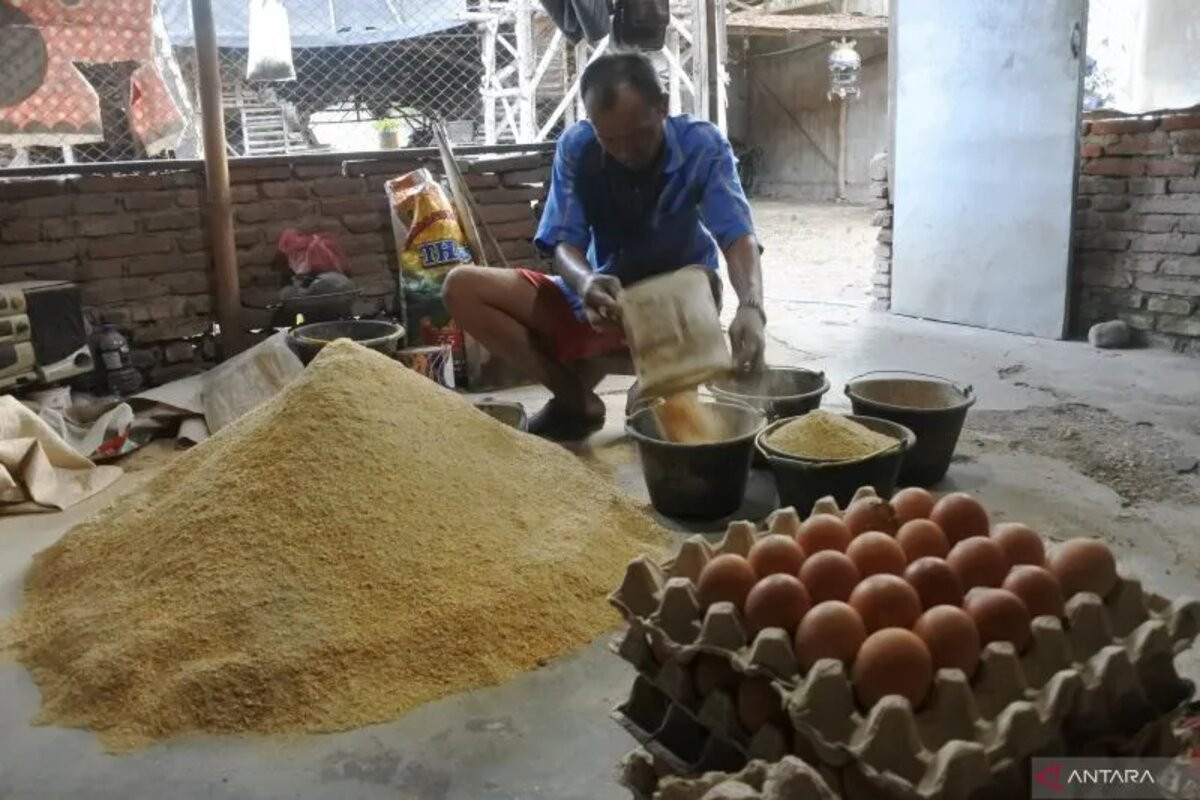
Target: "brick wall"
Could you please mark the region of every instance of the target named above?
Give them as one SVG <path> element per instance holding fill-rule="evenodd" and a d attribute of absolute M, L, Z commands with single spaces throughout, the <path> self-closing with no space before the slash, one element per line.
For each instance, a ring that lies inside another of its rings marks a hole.
<path fill-rule="evenodd" d="M 869 205 L 874 210 L 872 224 L 880 229 L 874 251 L 874 260 L 872 270 L 872 310 L 890 311 L 891 300 L 892 250 L 894 213 L 889 189 L 888 174 L 889 161 L 887 151 L 875 155 L 870 162 L 870 191 L 873 198 Z"/>
<path fill-rule="evenodd" d="M 1081 171 L 1075 218 L 1076 334 L 1083 334 L 1092 323 L 1117 318 L 1125 320 L 1145 343 L 1200 355 L 1200 108 L 1187 112 L 1140 118 L 1098 118 L 1085 121 L 1081 145 Z"/>
<path fill-rule="evenodd" d="M 113 322 L 131 339 L 137 364 L 152 383 L 161 383 L 205 368 L 218 358 L 212 331 L 211 249 L 203 212 L 203 174 L 197 166 L 184 164 L 161 173 L 0 179 L 0 283 L 32 279 L 71 280 L 80 284 L 87 315 L 93 323 Z M 280 273 L 274 265 L 277 238 L 284 228 L 293 227 L 337 234 L 348 254 L 351 275 L 365 295 L 356 312 L 367 315 L 395 306 L 397 259 L 383 183 L 391 178 L 422 166 L 441 173 L 441 161 L 433 156 L 398 152 L 391 159 L 337 160 L 322 158 L 234 164 L 231 173 L 238 262 L 247 325 L 266 325 L 271 313 L 262 309 L 278 300 Z M 464 158 L 466 178 L 503 253 L 514 263 L 534 264 L 534 205 L 542 197 L 553 153 L 545 152 Z"/>

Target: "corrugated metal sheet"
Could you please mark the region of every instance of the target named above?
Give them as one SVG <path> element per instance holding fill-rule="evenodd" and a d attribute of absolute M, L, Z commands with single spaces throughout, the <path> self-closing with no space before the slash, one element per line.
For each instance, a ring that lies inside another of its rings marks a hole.
<path fill-rule="evenodd" d="M 467 0 L 282 0 L 289 13 L 293 48 L 319 48 L 378 44 L 416 38 L 464 25 L 457 15 L 467 10 Z M 248 41 L 248 0 L 212 0 L 219 47 L 245 49 Z M 159 0 L 173 45 L 188 46 L 193 42 L 190 0 Z"/>

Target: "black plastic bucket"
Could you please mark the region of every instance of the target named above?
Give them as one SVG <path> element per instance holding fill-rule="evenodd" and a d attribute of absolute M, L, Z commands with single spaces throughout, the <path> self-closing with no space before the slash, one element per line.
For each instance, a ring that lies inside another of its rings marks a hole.
<path fill-rule="evenodd" d="M 780 418 L 798 416 L 820 407 L 823 396 L 830 390 L 830 384 L 823 372 L 791 367 L 767 367 L 762 374 L 751 375 L 730 375 L 709 383 L 707 387 L 712 394 L 719 399 L 750 405 L 763 411 L 771 423 Z"/>
<path fill-rule="evenodd" d="M 761 431 L 756 438 L 756 446 L 766 459 L 776 479 L 781 506 L 792 506 L 805 517 L 809 514 L 817 500 L 832 495 L 841 507 L 845 508 L 860 487 L 872 486 L 880 497 L 890 498 L 895 491 L 903 462 L 917 440 L 912 430 L 888 420 L 856 415 L 846 415 L 851 419 L 875 431 L 897 439 L 899 445 L 866 458 L 849 461 L 817 461 L 785 456 L 766 445 L 766 439 L 776 430 L 794 418 L 779 419 Z"/>
<path fill-rule="evenodd" d="M 928 487 L 940 481 L 947 473 L 969 409 L 976 401 L 973 389 L 938 376 L 900 371 L 866 373 L 849 381 L 844 390 L 851 401 L 854 413 L 889 420 L 911 429 L 917 436 L 916 445 L 906 457 L 899 479 L 901 484 Z M 900 377 L 871 377 L 876 375 L 904 376 Z"/>
<path fill-rule="evenodd" d="M 742 505 L 750 472 L 755 440 L 765 423 L 764 415 L 759 410 L 742 405 L 717 401 L 703 404 L 718 411 L 729 430 L 737 432 L 735 436 L 718 442 L 705 444 L 682 444 L 666 441 L 661 438 L 653 408 L 648 406 L 636 411 L 626 420 L 626 431 L 636 442 L 646 483 L 654 508 L 665 516 L 685 520 L 715 520 L 731 515 Z"/>
<path fill-rule="evenodd" d="M 336 339 L 347 338 L 371 349 L 389 356 L 394 356 L 404 335 L 404 328 L 396 323 L 379 320 L 344 320 L 342 321 L 311 323 L 294 328 L 287 334 L 287 344 L 305 365 L 311 362 L 323 347 Z"/>
<path fill-rule="evenodd" d="M 797 367 L 767 367 L 763 372 L 752 375 L 731 374 L 706 385 L 715 398 L 752 406 L 764 412 L 769 423 L 781 418 L 800 416 L 820 407 L 823 398 L 831 386 L 824 373 Z M 753 465 L 765 469 L 768 465 L 762 453 L 755 449 Z"/>

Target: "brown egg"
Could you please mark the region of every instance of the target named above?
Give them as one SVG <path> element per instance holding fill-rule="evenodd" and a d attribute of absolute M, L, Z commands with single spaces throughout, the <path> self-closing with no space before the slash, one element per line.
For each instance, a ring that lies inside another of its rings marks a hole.
<path fill-rule="evenodd" d="M 1016 595 L 1027 607 L 1032 617 L 1044 616 L 1065 617 L 1065 611 L 1063 594 L 1060 582 L 1051 572 L 1039 566 L 1024 564 L 1013 567 L 1001 587 Z"/>
<path fill-rule="evenodd" d="M 1031 638 L 1031 618 L 1029 610 L 1017 596 L 1008 590 L 983 587 L 978 587 L 969 591 L 964 600 L 964 609 L 974 620 L 983 645 L 998 641 L 1011 642 L 1020 653 L 1027 647 Z"/>
<path fill-rule="evenodd" d="M 798 543 L 806 555 L 810 557 L 821 551 L 832 550 L 844 553 L 853 536 L 842 520 L 831 514 L 818 514 L 810 517 L 801 525 L 796 537 Z"/>
<path fill-rule="evenodd" d="M 921 601 L 914 588 L 901 578 L 888 574 L 881 574 L 865 578 L 850 594 L 849 603 L 860 615 L 869 634 L 881 629 L 890 627 L 911 628 L 921 614 Z"/>
<path fill-rule="evenodd" d="M 1022 523 L 1003 523 L 995 527 L 991 536 L 1004 553 L 1010 565 L 1026 564 L 1038 566 L 1043 566 L 1045 562 L 1045 553 L 1043 541 L 1037 532 Z"/>
<path fill-rule="evenodd" d="M 894 535 L 897 529 L 897 525 L 893 509 L 887 501 L 877 497 L 864 497 L 854 502 L 846 509 L 843 520 L 852 535 L 856 536 L 869 531 L 877 531 Z"/>
<path fill-rule="evenodd" d="M 744 617 L 752 636 L 767 628 L 782 628 L 791 636 L 811 605 L 807 591 L 799 579 L 791 575 L 773 574 L 764 578 L 753 587 L 745 600 Z"/>
<path fill-rule="evenodd" d="M 956 572 L 942 558 L 926 557 L 918 560 L 909 565 L 904 574 L 904 578 L 915 590 L 921 601 L 922 608 L 926 610 L 939 605 L 961 606 L 964 594 L 962 583 Z"/>
<path fill-rule="evenodd" d="M 750 549 L 747 559 L 759 578 L 763 578 L 773 574 L 785 574 L 796 576 L 805 559 L 805 553 L 792 537 L 780 534 L 768 534 L 759 539 Z"/>
<path fill-rule="evenodd" d="M 740 609 L 744 606 L 746 598 L 758 579 L 753 569 L 745 558 L 735 554 L 722 554 L 712 559 L 701 571 L 697 585 L 698 597 L 702 607 L 706 609 L 713 604 L 719 602 L 730 602 Z"/>
<path fill-rule="evenodd" d="M 1108 546 L 1099 540 L 1087 538 L 1077 538 L 1060 545 L 1050 556 L 1049 567 L 1061 584 L 1064 595 L 1067 599 L 1080 592 L 1092 592 L 1103 598 L 1114 588 L 1118 580 L 1114 558 Z"/>
<path fill-rule="evenodd" d="M 896 540 L 887 534 L 881 532 L 873 531 L 861 534 L 854 539 L 846 550 L 846 554 L 854 563 L 863 577 L 879 574 L 901 575 L 908 563 L 903 550 Z"/>
<path fill-rule="evenodd" d="M 976 586 L 983 586 L 995 588 L 1001 585 L 1008 571 L 1008 564 L 1000 547 L 990 539 L 982 537 L 972 537 L 955 544 L 946 559 L 947 563 L 959 575 L 964 589 L 968 591 Z"/>
<path fill-rule="evenodd" d="M 926 645 L 932 657 L 934 669 L 960 669 L 969 680 L 973 676 L 979 661 L 981 645 L 979 632 L 972 618 L 962 609 L 946 605 L 940 605 L 925 611 L 912 630 Z"/>
<path fill-rule="evenodd" d="M 939 525 L 946 535 L 951 545 L 973 536 L 988 536 L 990 528 L 989 518 L 985 508 L 976 498 L 966 493 L 959 492 L 946 495 L 937 501 L 930 515 L 930 519 Z"/>
<path fill-rule="evenodd" d="M 914 519 L 901 525 L 896 535 L 896 540 L 903 550 L 909 562 L 914 561 L 920 558 L 930 556 L 944 559 L 951 548 L 946 535 L 936 523 L 926 519 Z"/>
<path fill-rule="evenodd" d="M 932 511 L 935 501 L 931 493 L 921 487 L 911 487 L 900 490 L 892 497 L 890 502 L 899 526 L 916 519 L 928 519 Z"/>
<path fill-rule="evenodd" d="M 771 686 L 769 681 L 763 678 L 753 677 L 744 679 L 737 690 L 737 707 L 739 719 L 748 733 L 754 734 L 780 713 L 782 706 L 780 697 Z"/>
<path fill-rule="evenodd" d="M 817 553 L 806 560 L 799 573 L 799 578 L 806 588 L 812 603 L 817 604 L 831 600 L 847 601 L 851 593 L 861 580 L 861 576 L 855 564 L 843 553 L 831 550 L 826 550 Z"/>
<path fill-rule="evenodd" d="M 903 696 L 915 710 L 924 700 L 930 688 L 933 675 L 933 664 L 931 654 L 922 640 L 909 630 L 890 628 L 875 632 L 866 639 L 860 649 L 852 670 L 852 680 L 856 696 L 862 709 L 868 710 L 884 697 L 892 694 Z"/>
<path fill-rule="evenodd" d="M 719 690 L 732 690 L 737 684 L 739 676 L 727 658 L 709 653 L 703 653 L 696 657 L 694 664 L 694 682 L 697 693 L 701 697 L 705 697 Z"/>
<path fill-rule="evenodd" d="M 846 603 L 837 601 L 827 601 L 814 606 L 801 622 L 795 635 L 795 649 L 798 662 L 804 671 L 809 670 L 819 659 L 830 658 L 840 660 L 848 667 L 853 663 L 856 655 L 867 635 L 864 623 L 858 613 Z"/>

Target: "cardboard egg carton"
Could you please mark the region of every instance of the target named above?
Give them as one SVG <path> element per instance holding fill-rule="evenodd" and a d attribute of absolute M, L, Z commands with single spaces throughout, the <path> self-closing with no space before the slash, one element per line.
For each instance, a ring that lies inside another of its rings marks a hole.
<path fill-rule="evenodd" d="M 960 800 L 1005 800 L 1025 795 L 1030 785 L 1028 766 L 1032 757 L 1090 756 L 1129 757 L 1172 757 L 1181 751 L 1171 716 L 1160 716 L 1132 735 L 1110 734 L 1103 739 L 1069 742 L 1062 729 L 1046 728 L 1008 752 L 988 752 L 989 741 L 947 741 L 934 756 L 925 776 L 914 785 L 912 777 L 892 770 L 911 768 L 904 760 L 905 747 L 919 751 L 920 730 L 912 729 L 911 711 L 901 698 L 888 698 L 873 709 L 864 737 L 872 750 L 825 762 L 804 731 L 768 723 L 747 742 L 738 728 L 731 698 L 721 691 L 691 706 L 676 702 L 644 675 L 638 675 L 629 697 L 612 714 L 644 747 L 643 757 L 625 761 L 621 781 L 640 799 L 654 795 L 646 789 L 665 775 L 690 776 L 741 770 L 752 758 L 771 765 L 796 755 L 815 768 L 826 784 L 845 800 L 906 800 L 932 798 Z M 1028 735 L 1027 729 L 1013 729 L 1009 734 Z M 781 692 L 781 706 L 791 697 Z M 1013 719 L 1022 716 L 1014 709 Z M 889 747 L 890 738 L 899 744 Z"/>
<path fill-rule="evenodd" d="M 623 761 L 620 780 L 633 794 L 637 800 L 841 800 L 839 796 L 826 782 L 818 770 L 795 757 L 789 756 L 774 764 L 756 760 L 737 773 L 711 772 L 695 777 L 664 775 L 650 754 L 643 751 L 634 751 Z"/>
<path fill-rule="evenodd" d="M 725 552 L 745 555 L 761 533 L 750 523 L 734 523 L 715 547 L 699 536 L 687 540 L 674 558 L 660 565 L 641 557 L 630 564 L 621 587 L 609 598 L 630 624 L 617 652 L 638 669 L 641 679 L 670 701 L 673 708 L 749 757 L 775 761 L 791 751 L 815 763 L 843 769 L 877 794 L 908 800 L 969 798 L 990 786 L 1021 784 L 1013 769 L 1032 755 L 1074 749 L 1096 741 L 1129 742 L 1191 696 L 1192 686 L 1177 675 L 1173 658 L 1200 633 L 1200 603 L 1190 599 L 1168 600 L 1143 592 L 1139 582 L 1123 578 L 1104 602 L 1094 594 L 1078 594 L 1067 603 L 1066 624 L 1053 616 L 1034 619 L 1031 646 L 1020 656 L 1007 642 L 988 645 L 971 683 L 958 671 L 940 671 L 925 705 L 916 713 L 899 697 L 887 697 L 864 715 L 856 705 L 849 679 L 839 661 L 822 661 L 802 676 L 786 632 L 768 629 L 750 639 L 733 604 L 719 603 L 702 612 L 693 586 L 709 559 Z M 739 726 L 734 698 L 723 692 L 697 697 L 689 665 L 703 652 L 727 658 L 737 674 L 770 678 L 787 713 L 751 735 Z M 769 532 L 792 533 L 800 520 L 793 510 L 784 510 L 768 521 Z"/>

